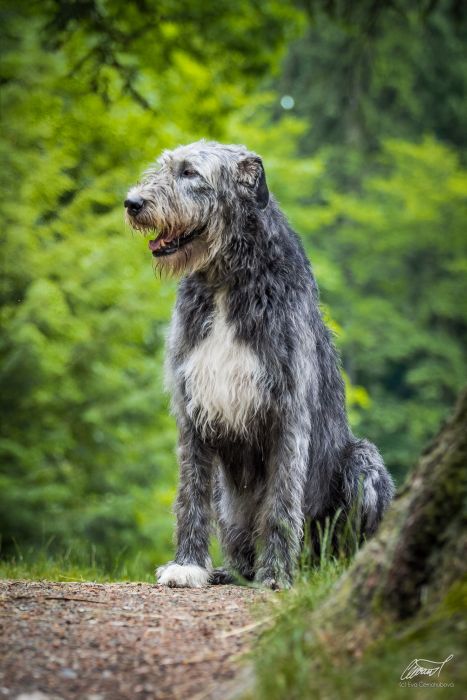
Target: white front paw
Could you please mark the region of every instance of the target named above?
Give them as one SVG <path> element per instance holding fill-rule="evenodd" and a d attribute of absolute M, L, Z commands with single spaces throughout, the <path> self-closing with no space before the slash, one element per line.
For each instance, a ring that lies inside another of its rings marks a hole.
<path fill-rule="evenodd" d="M 200 588 L 208 586 L 209 575 L 209 571 L 202 567 L 192 564 L 180 565 L 170 561 L 169 563 L 158 568 L 156 572 L 157 582 L 161 585 L 165 585 L 171 587 L 180 587 Z"/>

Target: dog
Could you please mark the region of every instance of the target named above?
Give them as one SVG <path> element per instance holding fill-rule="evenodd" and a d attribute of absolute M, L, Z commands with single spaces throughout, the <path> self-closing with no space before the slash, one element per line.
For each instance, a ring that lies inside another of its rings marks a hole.
<path fill-rule="evenodd" d="M 175 559 L 157 570 L 158 583 L 169 586 L 203 587 L 211 583 L 228 582 L 234 574 L 272 589 L 287 588 L 292 584 L 307 522 L 317 525 L 357 510 L 363 538 L 374 533 L 393 496 L 394 486 L 375 445 L 353 436 L 346 417 L 344 385 L 331 335 L 320 314 L 317 284 L 300 241 L 269 191 L 261 157 L 242 146 L 201 141 L 163 153 L 155 168 L 148 170 L 139 184 L 129 190 L 125 203 L 127 221 L 138 231 L 155 233 L 148 246 L 159 268 L 181 276 L 167 347 L 167 377 L 179 433 L 180 480 L 175 509 L 177 520 L 177 548 Z M 213 520 L 217 525 L 227 568 L 213 571 L 208 549 Z"/>

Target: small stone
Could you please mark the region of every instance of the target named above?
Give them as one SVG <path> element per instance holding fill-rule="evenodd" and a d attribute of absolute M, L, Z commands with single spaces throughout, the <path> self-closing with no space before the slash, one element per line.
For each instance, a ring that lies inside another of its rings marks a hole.
<path fill-rule="evenodd" d="M 67 679 L 76 679 L 78 675 L 73 669 L 69 668 L 64 668 L 60 670 L 59 674 L 62 678 Z"/>

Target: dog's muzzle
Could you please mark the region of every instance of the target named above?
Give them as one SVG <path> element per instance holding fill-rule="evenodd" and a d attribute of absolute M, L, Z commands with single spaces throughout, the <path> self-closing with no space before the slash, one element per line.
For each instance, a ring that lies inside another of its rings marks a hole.
<path fill-rule="evenodd" d="M 164 232 L 160 233 L 157 238 L 148 242 L 148 246 L 154 257 L 158 257 L 170 255 L 175 253 L 192 241 L 205 231 L 206 225 L 186 232 L 176 237 L 170 232 L 166 233 Z"/>

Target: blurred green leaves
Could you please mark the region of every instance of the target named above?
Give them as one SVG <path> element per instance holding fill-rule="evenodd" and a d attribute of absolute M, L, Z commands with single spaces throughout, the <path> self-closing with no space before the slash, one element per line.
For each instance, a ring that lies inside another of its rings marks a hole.
<path fill-rule="evenodd" d="M 349 82 L 346 71 L 361 64 L 354 57 L 366 25 L 324 13 L 319 2 L 309 25 L 293 3 L 201 2 L 90 0 L 25 4 L 2 2 L 2 121 L 4 138 L 1 144 L 2 240 L 0 409 L 1 413 L 0 527 L 3 553 L 47 546 L 47 551 L 87 551 L 111 572 L 118 556 L 147 570 L 170 555 L 173 520 L 170 509 L 176 485 L 175 428 L 163 389 L 163 340 L 175 293 L 175 282 L 154 275 L 144 239 L 123 226 L 123 201 L 127 189 L 163 149 L 204 137 L 244 143 L 263 155 L 269 186 L 304 241 L 321 288 L 323 309 L 342 352 L 351 420 L 358 434 L 374 438 L 396 476 L 402 476 L 448 409 L 465 377 L 467 175 L 458 118 L 461 102 L 457 95 L 465 77 L 458 34 L 441 3 L 429 17 L 429 30 L 413 12 L 403 27 L 406 54 L 394 54 L 400 22 L 384 12 L 372 45 L 377 57 L 370 82 Z M 415 77 L 432 66 L 421 39 L 428 30 L 437 47 L 448 41 L 452 72 L 443 57 L 445 86 L 433 75 L 422 90 L 414 91 Z M 349 85 L 365 87 L 357 111 L 346 112 Z M 297 108 L 284 115 L 278 106 L 282 92 L 293 94 Z M 454 127 L 451 142 L 439 140 L 452 116 Z M 394 110 L 386 91 L 397 83 Z M 437 91 L 437 110 L 428 111 Z M 287 54 L 280 74 L 280 57 Z"/>
<path fill-rule="evenodd" d="M 163 341 L 174 297 L 175 282 L 154 276 L 146 242 L 123 225 L 123 199 L 128 188 L 162 149 L 203 136 L 223 136 L 230 112 L 246 103 L 251 88 L 276 61 L 286 35 L 294 31 L 300 13 L 276 1 L 257 6 L 242 0 L 204 5 L 194 1 L 130 3 L 98 0 L 59 2 L 50 0 L 39 7 L 8 2 L 2 4 L 2 118 L 5 136 L 1 148 L 2 219 L 6 235 L 2 243 L 1 318 L 2 322 L 0 527 L 4 553 L 13 552 L 13 545 L 42 547 L 52 536 L 52 551 L 70 546 L 81 553 L 87 541 L 110 571 L 113 558 L 123 547 L 127 560 L 141 554 L 146 567 L 169 556 L 173 528 L 171 510 L 176 481 L 175 428 L 163 389 Z M 258 42 L 257 32 L 268 33 L 268 42 Z"/>

